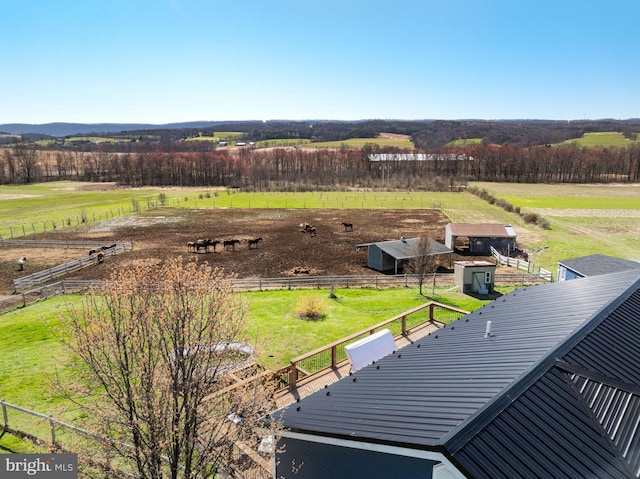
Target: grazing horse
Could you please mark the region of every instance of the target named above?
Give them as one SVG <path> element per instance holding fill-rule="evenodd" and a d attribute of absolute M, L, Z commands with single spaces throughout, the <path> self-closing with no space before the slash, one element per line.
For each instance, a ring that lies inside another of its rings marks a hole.
<path fill-rule="evenodd" d="M 99 251 L 96 255 L 97 263 L 103 263 L 105 259 L 105 254 L 103 251 Z"/>
<path fill-rule="evenodd" d="M 310 237 L 313 237 L 317 235 L 317 231 L 316 228 L 311 226 L 311 227 L 308 228 L 307 231 L 309 233 Z"/>
<path fill-rule="evenodd" d="M 354 224 L 350 223 L 343 222 L 341 223 L 344 228 L 345 232 L 348 231 L 352 231 L 353 229 L 353 225 Z"/>
<path fill-rule="evenodd" d="M 308 230 L 312 227 L 310 223 L 306 222 L 300 224 L 300 228 L 302 232 L 308 232 Z"/>
<path fill-rule="evenodd" d="M 213 248 L 214 253 L 216 252 L 216 248 L 221 242 L 218 240 L 212 240 L 214 241 L 210 241 L 210 246 L 214 247 Z"/>
<path fill-rule="evenodd" d="M 233 239 L 231 240 L 225 240 L 223 241 L 223 245 L 224 249 L 228 250 L 229 245 L 233 251 L 234 249 L 235 251 L 235 245 L 241 242 L 239 241 L 241 240 Z"/>
<path fill-rule="evenodd" d="M 259 242 L 263 241 L 262 237 L 258 237 L 258 238 L 248 240 L 248 248 L 251 249 L 254 245 L 257 249 Z"/>
<path fill-rule="evenodd" d="M 195 241 L 195 251 L 199 253 L 200 249 L 204 249 L 206 254 L 207 253 L 212 242 L 212 240 L 210 239 L 199 239 Z"/>
<path fill-rule="evenodd" d="M 196 252 L 196 243 L 192 241 L 191 241 L 187 243 L 188 252 Z"/>
<path fill-rule="evenodd" d="M 17 261 L 18 267 L 18 271 L 23 271 L 24 269 L 24 265 L 27 260 L 27 258 L 26 257 L 22 257 Z"/>

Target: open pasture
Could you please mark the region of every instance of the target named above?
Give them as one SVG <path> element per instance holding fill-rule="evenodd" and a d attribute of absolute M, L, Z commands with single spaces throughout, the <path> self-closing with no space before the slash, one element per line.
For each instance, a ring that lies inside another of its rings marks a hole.
<path fill-rule="evenodd" d="M 326 148 L 340 148 L 344 147 L 351 148 L 362 148 L 368 144 L 375 144 L 381 146 L 391 146 L 408 149 L 413 149 L 414 145 L 409 136 L 405 135 L 386 133 L 380 133 L 379 137 L 369 138 L 352 138 L 341 141 L 315 142 L 307 145 L 311 147 Z"/>
<path fill-rule="evenodd" d="M 638 259 L 640 224 L 640 185 L 552 185 L 496 183 L 472 183 L 526 211 L 538 213 L 550 222 L 551 230 L 545 230 L 525 223 L 521 217 L 466 193 L 350 191 L 313 192 L 247 193 L 241 191 L 210 188 L 151 188 L 129 189 L 110 184 L 54 182 L 34 185 L 0 186 L 0 234 L 1 238 L 56 236 L 112 241 L 116 237 L 134 241 L 135 249 L 158 249 L 166 242 L 175 253 L 186 254 L 186 243 L 204 236 L 213 238 L 238 234 L 259 237 L 264 230 L 251 226 L 245 229 L 225 230 L 207 226 L 209 218 L 237 217 L 235 221 L 225 220 L 216 225 L 289 224 L 285 232 L 291 234 L 291 225 L 306 221 L 319 223 L 320 229 L 342 234 L 340 223 L 346 221 L 355 223 L 355 234 L 348 234 L 349 246 L 344 246 L 349 263 L 354 261 L 354 244 L 408 236 L 411 228 L 395 228 L 388 220 L 376 226 L 376 218 L 384 218 L 377 212 L 398 211 L 406 215 L 412 210 L 439 209 L 445 216 L 444 221 L 477 223 L 486 222 L 513 224 L 520 247 L 534 253 L 534 262 L 551 271 L 557 270 L 557 261 L 582 255 L 598 253 L 630 259 Z M 268 236 L 256 251 L 268 255 L 273 254 L 273 238 L 279 238 L 280 244 L 301 240 L 306 236 Z M 325 240 L 333 245 L 340 242 L 325 233 L 314 239 L 316 248 Z M 346 268 L 334 266 L 311 269 L 337 275 Z M 10 252 L 6 269 L 14 275 L 16 252 Z M 283 266 L 259 273 L 278 276 L 288 268 Z M 380 233 L 362 235 L 362 228 L 370 223 Z M 252 271 L 239 264 L 240 274 L 248 277 Z M 193 222 L 203 224 L 199 230 L 190 229 Z M 218 262 L 222 255 L 203 255 Z M 324 219 L 315 222 L 308 219 L 316 214 Z M 174 230 L 168 238 L 157 232 Z M 240 244 L 240 251 L 248 250 L 247 244 Z M 301 264 L 289 264 L 293 269 Z"/>
<path fill-rule="evenodd" d="M 564 141 L 562 144 L 569 144 L 576 143 L 578 146 L 590 148 L 595 147 L 625 147 L 634 142 L 624 137 L 621 132 L 591 132 L 589 133 L 585 133 L 582 138 L 576 138 Z"/>
<path fill-rule="evenodd" d="M 218 195 L 203 196 L 212 189 L 192 189 L 96 190 L 95 185 L 67 183 L 10 188 L 16 195 L 13 200 L 1 201 L 3 221 L 16 225 L 17 219 L 34 222 L 33 214 L 52 217 L 71 210 L 84 197 L 83 207 L 88 214 L 132 202 L 132 198 L 155 200 L 164 192 L 170 205 L 38 234 L 37 237 L 59 236 L 111 242 L 115 239 L 134 240 L 134 250 L 81 273 L 78 277 L 103 278 L 125 262 L 178 254 L 224 267 L 241 275 L 264 274 L 268 276 L 294 274 L 299 264 L 309 268 L 309 274 L 345 274 L 345 265 L 351 265 L 359 273 L 363 272 L 364 253 L 355 251 L 354 244 L 417 234 L 431 234 L 431 225 L 441 232 L 448 221 L 513 223 L 521 244 L 531 248 L 533 261 L 554 272 L 558 260 L 596 252 L 633 259 L 640 245 L 632 230 L 638 226 L 640 207 L 616 203 L 622 199 L 640 197 L 639 186 L 624 186 L 476 184 L 499 197 L 549 218 L 551 231 L 524 224 L 518 216 L 467 193 L 352 192 L 267 194 L 218 191 Z M 258 345 L 261 358 L 272 367 L 282 366 L 292 357 L 390 317 L 425 301 L 413 288 L 383 291 L 350 289 L 336 290 L 337 300 L 329 299 L 327 290 L 242 292 L 249 302 L 249 339 Z M 3 351 L 0 388 L 6 400 L 33 409 L 74 420 L 75 411 L 67 407 L 61 398 L 50 393 L 47 382 L 62 363 L 59 345 L 52 340 L 47 324 L 66 308 L 66 302 L 79 302 L 79 297 L 52 298 L 3 315 L 0 324 L 0 347 Z M 202 235 L 218 238 L 233 235 L 265 238 L 258 248 L 248 249 L 248 243 L 241 243 L 236 250 L 189 254 L 186 242 Z M 318 322 L 302 321 L 295 314 L 295 305 L 304 296 L 319 296 L 326 306 L 326 318 Z M 40 250 L 28 267 L 41 268 L 62 262 L 62 255 L 86 254 L 77 250 L 54 251 Z M 0 265 L 5 263 L 14 275 L 14 248 L 0 248 Z M 298 229 L 303 220 L 319 226 L 317 237 L 312 238 Z M 427 217 L 422 208 L 441 207 L 444 214 Z M 475 309 L 479 304 L 463 304 L 458 294 L 454 304 L 465 309 Z M 447 302 L 453 293 L 441 291 L 433 300 Z M 354 232 L 345 232 L 340 223 L 346 220 L 354 224 Z M 334 263 L 322 263 L 318 251 L 324 251 Z M 28 210 L 29 201 L 36 201 L 38 208 Z M 13 215 L 5 204 L 14 202 Z M 7 187 L 0 187 L 0 195 L 7 195 Z M 283 245 L 290 250 L 277 252 Z"/>
<path fill-rule="evenodd" d="M 591 254 L 603 254 L 633 260 L 640 260 L 640 184 L 580 185 L 556 184 L 551 185 L 529 184 L 478 183 L 473 185 L 490 192 L 497 198 L 505 199 L 513 205 L 521 207 L 523 212 L 534 212 L 550 221 L 551 230 L 537 230 L 538 239 L 529 245 L 535 250 L 546 246 L 546 249 L 534 252 L 534 262 L 551 271 L 556 271 L 558 261 Z"/>
<path fill-rule="evenodd" d="M 258 208 L 271 209 L 411 209 L 437 208 L 440 204 L 450 207 L 470 202 L 483 209 L 482 201 L 472 198 L 464 200 L 463 195 L 455 193 L 347 191 L 327 192 L 290 192 L 246 193 L 236 189 L 196 187 L 190 188 L 124 188 L 112 183 L 92 183 L 61 181 L 27 185 L 0 185 L 0 237 L 6 239 L 63 230 L 69 230 L 107 219 L 138 212 L 159 211 L 166 209 Z"/>
<path fill-rule="evenodd" d="M 223 141 L 237 141 L 241 139 L 245 134 L 241 132 L 214 132 L 213 135 L 205 135 L 201 134 L 197 136 L 187 138 L 186 141 L 210 141 L 214 142 Z"/>

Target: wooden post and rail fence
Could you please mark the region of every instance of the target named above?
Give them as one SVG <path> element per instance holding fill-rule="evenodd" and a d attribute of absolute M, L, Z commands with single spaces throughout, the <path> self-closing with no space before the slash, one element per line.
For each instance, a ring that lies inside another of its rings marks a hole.
<path fill-rule="evenodd" d="M 427 325 L 437 323 L 446 324 L 455 321 L 469 312 L 436 302 L 431 301 L 393 317 L 359 332 L 353 334 L 332 343 L 292 359 L 290 365 L 275 372 L 278 389 L 292 389 L 296 387 L 301 379 L 310 379 L 315 376 L 336 368 L 347 359 L 345 348 L 348 344 L 373 334 L 384 328 L 390 328 L 395 334 L 395 339 L 408 336 L 411 332 Z"/>
<path fill-rule="evenodd" d="M 518 270 L 525 271 L 529 274 L 541 278 L 546 282 L 554 282 L 553 273 L 523 259 L 504 256 L 493 247 L 490 247 L 491 253 L 501 265 L 512 267 Z"/>

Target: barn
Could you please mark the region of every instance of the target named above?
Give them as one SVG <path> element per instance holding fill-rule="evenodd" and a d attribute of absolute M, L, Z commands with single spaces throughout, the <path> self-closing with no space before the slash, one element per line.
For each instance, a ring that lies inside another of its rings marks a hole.
<path fill-rule="evenodd" d="M 360 244 L 356 245 L 356 250 L 366 247 L 368 249 L 367 266 L 375 270 L 386 273 L 395 274 L 402 273 L 406 264 L 416 253 L 417 243 L 420 238 L 412 238 L 410 239 L 402 238 L 398 240 L 380 242 Z M 453 251 L 435 240 L 428 238 L 431 242 L 430 250 L 432 255 L 441 255 L 454 253 Z"/>
<path fill-rule="evenodd" d="M 387 355 L 278 411 L 275 416 L 282 421 L 274 478 L 365 478 L 416 477 L 439 479 L 485 478 L 504 479 L 537 477 L 572 478 L 638 478 L 640 469 L 640 346 L 640 270 L 632 270 L 570 281 L 558 282 L 517 289 L 425 337 Z"/>
<path fill-rule="evenodd" d="M 516 240 L 517 236 L 511 225 L 507 224 L 482 224 L 460 223 L 448 223 L 445 228 L 445 245 L 452 250 L 467 250 L 469 254 L 487 256 L 491 255 L 490 248 L 493 247 L 500 252 L 507 255 L 511 252 L 516 251 Z"/>
<path fill-rule="evenodd" d="M 576 258 L 563 260 L 558 262 L 558 281 L 562 281 L 591 276 L 640 268 L 640 262 L 628 260 L 600 254 L 595 254 Z"/>

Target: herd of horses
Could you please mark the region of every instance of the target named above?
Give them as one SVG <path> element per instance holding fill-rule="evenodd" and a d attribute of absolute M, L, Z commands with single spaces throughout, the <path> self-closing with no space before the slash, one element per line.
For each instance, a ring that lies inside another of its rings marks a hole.
<path fill-rule="evenodd" d="M 215 254 L 216 250 L 217 246 L 222 245 L 223 249 L 229 251 L 235 251 L 236 245 L 241 243 L 241 240 L 236 239 L 224 240 L 198 239 L 198 240 L 186 243 L 189 252 L 199 253 L 203 251 L 208 254 L 210 246 Z M 247 240 L 248 245 L 248 249 L 257 248 L 259 243 L 264 240 L 260 237 Z"/>
<path fill-rule="evenodd" d="M 248 249 L 257 248 L 263 240 L 262 236 L 242 241 L 238 239 L 223 240 L 199 239 L 195 241 L 191 241 L 187 243 L 188 252 L 198 253 L 203 252 L 208 253 L 211 247 L 213 248 L 213 252 L 216 253 L 216 248 L 222 244 L 223 250 L 234 251 L 237 244 L 246 241 L 248 245 Z M 306 222 L 305 222 L 299 225 L 302 232 L 308 233 L 310 237 L 315 237 L 317 234 L 317 228 Z M 349 231 L 353 231 L 353 223 L 341 222 L 345 232 Z"/>
<path fill-rule="evenodd" d="M 300 228 L 302 232 L 308 233 L 311 236 L 316 236 L 317 234 L 317 228 L 313 226 L 309 223 L 305 222 L 300 224 Z M 344 228 L 345 232 L 349 231 L 353 231 L 353 225 L 352 223 L 342 222 L 341 224 Z"/>

